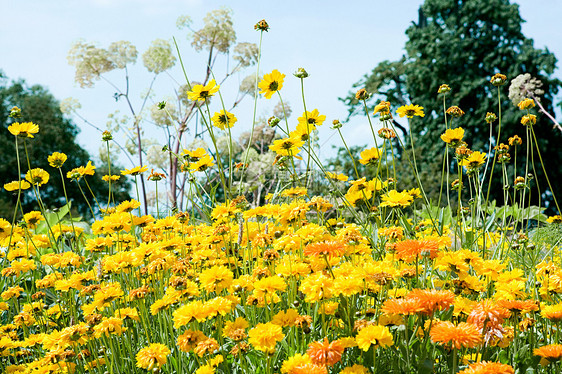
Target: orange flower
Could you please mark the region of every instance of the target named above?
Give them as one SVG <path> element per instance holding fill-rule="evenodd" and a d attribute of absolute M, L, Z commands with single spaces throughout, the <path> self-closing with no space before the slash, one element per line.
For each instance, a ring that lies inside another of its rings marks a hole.
<path fill-rule="evenodd" d="M 293 374 L 328 374 L 328 372 L 325 366 L 321 366 L 309 363 L 310 364 L 306 364 L 295 367 L 290 373 Z"/>
<path fill-rule="evenodd" d="M 385 301 L 382 307 L 382 312 L 388 315 L 409 315 L 419 313 L 425 310 L 420 299 L 414 298 L 410 299 L 408 298 L 406 299 L 391 299 Z"/>
<path fill-rule="evenodd" d="M 448 309 L 454 303 L 455 295 L 453 292 L 445 290 L 428 290 L 414 289 L 407 295 L 406 299 L 419 299 L 424 309 L 424 313 L 427 315 L 432 315 L 437 309 L 441 310 Z"/>
<path fill-rule="evenodd" d="M 562 357 L 562 345 L 558 344 L 552 344 L 554 345 L 549 345 L 545 346 L 535 349 L 533 353 L 535 356 L 539 356 L 544 358 L 551 362 L 557 361 L 561 359 Z"/>
<path fill-rule="evenodd" d="M 498 305 L 512 312 L 516 312 L 525 313 L 532 311 L 537 311 L 538 307 L 534 300 L 499 300 Z"/>
<path fill-rule="evenodd" d="M 541 315 L 545 318 L 549 319 L 556 322 L 562 320 L 562 304 L 557 304 L 555 305 L 543 306 L 541 311 Z"/>
<path fill-rule="evenodd" d="M 306 256 L 320 256 L 322 255 L 332 257 L 338 257 L 344 254 L 346 249 L 344 243 L 337 241 L 327 241 L 325 242 L 315 243 L 307 245 L 302 253 Z"/>
<path fill-rule="evenodd" d="M 340 361 L 344 350 L 344 347 L 340 341 L 336 340 L 330 343 L 329 343 L 327 338 L 324 338 L 324 341 L 319 341 L 310 343 L 308 348 L 307 353 L 313 363 L 318 365 L 331 366 Z"/>
<path fill-rule="evenodd" d="M 482 362 L 475 363 L 471 365 L 466 369 L 457 374 L 514 374 L 514 369 L 510 365 L 493 362 L 482 361 Z"/>
<path fill-rule="evenodd" d="M 423 255 L 428 255 L 431 259 L 437 257 L 437 252 L 439 248 L 439 243 L 435 240 L 408 240 L 396 243 L 395 249 L 396 251 L 396 256 L 398 260 L 402 260 L 408 262 L 414 261 L 417 258 Z"/>
<path fill-rule="evenodd" d="M 431 341 L 435 343 L 440 343 L 443 345 L 449 345 L 457 349 L 466 348 L 473 348 L 480 344 L 481 340 L 481 336 L 480 332 L 476 326 L 471 324 L 462 322 L 456 326 L 448 321 L 440 322 L 433 326 L 430 332 Z"/>
<path fill-rule="evenodd" d="M 480 302 L 475 305 L 468 318 L 467 322 L 477 325 L 480 328 L 484 328 L 485 323 L 490 328 L 496 327 L 503 323 L 505 319 L 510 316 L 510 312 L 505 308 L 495 303 L 494 301 L 488 299 Z"/>

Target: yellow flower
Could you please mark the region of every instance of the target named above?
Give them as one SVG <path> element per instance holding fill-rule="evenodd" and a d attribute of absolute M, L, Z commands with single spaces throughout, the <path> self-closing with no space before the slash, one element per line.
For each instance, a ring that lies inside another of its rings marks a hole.
<path fill-rule="evenodd" d="M 537 119 L 536 115 L 530 114 L 526 114 L 528 115 L 524 115 L 521 119 L 521 124 L 525 125 L 525 126 L 529 125 L 533 125 L 536 124 Z"/>
<path fill-rule="evenodd" d="M 276 69 L 269 74 L 265 74 L 263 78 L 259 83 L 258 86 L 260 89 L 260 94 L 265 94 L 265 99 L 270 99 L 274 93 L 280 91 L 283 86 L 283 82 L 286 74 L 282 74 Z"/>
<path fill-rule="evenodd" d="M 294 156 L 300 152 L 300 147 L 305 143 L 301 139 L 293 138 L 286 138 L 280 139 L 274 141 L 272 145 L 269 146 L 270 150 L 271 150 L 282 156 Z"/>
<path fill-rule="evenodd" d="M 372 344 L 375 348 L 382 347 L 387 347 L 393 345 L 393 337 L 388 328 L 384 326 L 375 325 L 371 325 L 361 329 L 356 337 L 357 346 L 364 351 L 368 351 L 368 350 Z"/>
<path fill-rule="evenodd" d="M 455 146 L 460 143 L 464 136 L 464 129 L 460 127 L 453 129 L 447 129 L 444 134 L 441 135 L 441 140 L 450 145 Z"/>
<path fill-rule="evenodd" d="M 26 181 L 22 179 L 21 183 L 17 181 L 14 181 L 4 184 L 4 189 L 6 189 L 8 191 L 14 191 L 20 189 L 24 190 L 30 188 L 31 185 Z"/>
<path fill-rule="evenodd" d="M 534 100 L 529 98 L 522 100 L 518 105 L 519 109 L 522 110 L 530 109 L 534 107 L 535 105 Z"/>
<path fill-rule="evenodd" d="M 49 156 L 48 159 L 49 164 L 51 167 L 58 168 L 62 167 L 62 166 L 67 159 L 67 158 L 66 154 L 58 152 L 55 152 Z"/>
<path fill-rule="evenodd" d="M 137 363 L 136 366 L 150 371 L 155 368 L 159 368 L 164 365 L 167 361 L 167 356 L 171 353 L 170 349 L 166 346 L 162 344 L 158 343 L 153 343 L 147 347 L 142 349 L 137 353 L 136 358 Z"/>
<path fill-rule="evenodd" d="M 371 165 L 375 165 L 377 160 L 380 158 L 381 153 L 379 149 L 374 147 L 373 148 L 367 149 L 361 152 L 360 154 L 361 158 L 359 161 L 361 164 L 366 165 L 370 164 Z"/>
<path fill-rule="evenodd" d="M 193 172 L 198 171 L 204 171 L 213 166 L 214 164 L 214 159 L 210 156 L 206 154 L 206 155 L 196 162 L 190 164 L 189 169 L 193 171 Z"/>
<path fill-rule="evenodd" d="M 381 101 L 380 103 L 375 106 L 373 114 L 381 113 L 382 114 L 386 114 L 390 112 L 390 102 L 386 101 Z"/>
<path fill-rule="evenodd" d="M 560 215 L 555 215 L 550 217 L 545 220 L 549 223 L 562 223 L 562 216 Z"/>
<path fill-rule="evenodd" d="M 392 190 L 381 196 L 382 201 L 380 205 L 382 207 L 388 207 L 386 206 L 395 207 L 406 207 L 410 205 L 414 198 L 407 191 L 399 192 L 395 191 L 397 190 Z"/>
<path fill-rule="evenodd" d="M 309 132 L 313 130 L 318 126 L 322 125 L 326 118 L 326 116 L 324 115 L 320 115 L 319 111 L 315 108 L 312 112 L 306 111 L 302 116 L 298 118 L 298 123 L 304 125 L 310 130 Z"/>
<path fill-rule="evenodd" d="M 481 167 L 484 163 L 487 155 L 479 151 L 475 151 L 470 154 L 466 159 L 464 159 L 460 162 L 461 166 L 464 166 L 470 169 L 475 169 Z"/>
<path fill-rule="evenodd" d="M 215 80 L 213 78 L 208 84 L 204 86 L 200 84 L 193 86 L 191 91 L 187 91 L 188 98 L 191 100 L 204 101 L 208 98 L 212 97 L 219 90 L 220 86 L 216 84 Z"/>
<path fill-rule="evenodd" d="M 33 229 L 36 227 L 37 223 L 44 219 L 40 211 L 31 211 L 31 212 L 24 214 L 24 219 L 28 227 L 29 228 Z"/>
<path fill-rule="evenodd" d="M 253 345 L 256 350 L 262 351 L 266 353 L 273 353 L 277 342 L 282 340 L 284 337 L 281 326 L 269 322 L 264 324 L 262 323 L 259 324 L 254 328 L 249 331 L 249 342 Z"/>
<path fill-rule="evenodd" d="M 135 176 L 140 174 L 148 170 L 148 167 L 146 166 L 138 166 L 130 169 L 122 170 L 121 173 L 123 175 L 131 175 Z"/>
<path fill-rule="evenodd" d="M 8 129 L 11 134 L 22 137 L 34 138 L 33 134 L 39 133 L 39 126 L 31 122 L 27 122 L 21 123 L 16 122 L 9 126 Z"/>
<path fill-rule="evenodd" d="M 49 174 L 44 170 L 40 168 L 36 168 L 28 171 L 25 177 L 26 180 L 33 185 L 41 186 L 47 183 L 49 179 Z"/>
<path fill-rule="evenodd" d="M 402 106 L 397 109 L 397 112 L 401 118 L 405 116 L 409 118 L 413 118 L 413 116 L 417 116 L 424 117 L 425 115 L 423 111 L 424 108 L 418 105 L 414 105 L 412 104 L 408 105 Z"/>
<path fill-rule="evenodd" d="M 340 181 L 346 181 L 350 178 L 349 177 L 343 174 L 339 173 L 333 173 L 328 171 L 327 170 L 326 175 L 328 178 Z"/>
<path fill-rule="evenodd" d="M 223 130 L 228 127 L 229 128 L 233 127 L 234 123 L 237 122 L 237 118 L 231 113 L 224 110 L 220 110 L 220 112 L 216 112 L 212 118 L 212 121 L 214 126 Z"/>

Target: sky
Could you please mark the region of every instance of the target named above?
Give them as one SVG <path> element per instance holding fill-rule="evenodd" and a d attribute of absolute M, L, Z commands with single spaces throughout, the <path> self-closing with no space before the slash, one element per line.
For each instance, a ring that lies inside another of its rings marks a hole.
<path fill-rule="evenodd" d="M 205 66 L 203 55 L 193 52 L 185 30 L 176 29 L 176 19 L 181 15 L 191 16 L 195 30 L 201 27 L 206 13 L 222 6 L 231 7 L 238 41 L 258 43 L 260 34 L 252 29 L 257 20 L 266 19 L 271 28 L 263 37 L 261 74 L 277 69 L 287 75 L 282 92 L 284 101 L 289 102 L 293 110 L 292 125 L 296 125 L 296 119 L 303 111 L 299 80 L 291 75 L 299 67 L 304 67 L 311 76 L 305 80 L 306 107 L 310 110 L 316 108 L 328 118 L 320 133 L 321 157 L 330 157 L 334 152 L 330 145 L 340 146 L 341 142 L 328 127 L 333 119 L 345 119 L 348 110 L 337 98 L 346 95 L 352 84 L 383 60 L 397 60 L 404 53 L 405 31 L 417 17 L 420 0 L 395 0 L 390 2 L 377 0 L 337 1 L 289 1 L 143 0 L 0 0 L 5 17 L 0 24 L 0 67 L 10 79 L 23 79 L 29 84 L 42 84 L 59 100 L 69 97 L 77 98 L 82 106 L 80 114 L 99 127 L 104 127 L 109 113 L 119 110 L 123 113 L 128 112 L 123 102 L 116 103 L 113 97 L 115 90 L 104 81 L 98 81 L 93 88 L 82 89 L 74 81 L 74 68 L 67 63 L 66 56 L 73 42 L 82 39 L 106 48 L 113 41 L 126 40 L 132 42 L 142 54 L 154 39 L 177 39 L 190 80 L 203 79 Z M 562 57 L 562 28 L 556 27 L 562 14 L 562 0 L 522 0 L 518 2 L 524 20 L 523 31 L 526 36 L 534 39 L 536 48 L 548 47 L 557 57 Z M 166 99 L 184 79 L 180 69 L 177 67 L 157 78 L 153 103 Z M 141 97 L 153 76 L 142 67 L 141 57 L 130 71 L 131 95 L 137 108 Z M 368 145 L 373 140 L 365 135 L 368 130 L 366 118 L 356 118 L 342 129 L 349 144 Z M 77 141 L 94 155 L 101 143 L 99 133 L 74 117 L 81 130 Z M 249 128 L 252 120 L 253 100 L 249 97 L 234 111 L 239 119 L 237 129 Z M 228 101 L 233 99 L 242 78 L 256 72 L 254 67 L 226 81 L 222 88 Z M 268 118 L 277 100 L 259 99 L 257 115 Z M 123 88 L 123 72 L 112 72 L 107 77 L 115 84 Z M 224 75 L 227 64 L 219 59 L 214 67 L 218 76 Z M 152 129 L 147 135 L 161 141 L 163 136 Z M 562 74 L 559 67 L 554 75 L 562 79 Z M 123 161 L 126 167 L 135 166 Z"/>

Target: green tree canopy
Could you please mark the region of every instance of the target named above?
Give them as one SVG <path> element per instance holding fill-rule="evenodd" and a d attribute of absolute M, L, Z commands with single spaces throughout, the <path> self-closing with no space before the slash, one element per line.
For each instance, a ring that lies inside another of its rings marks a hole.
<path fill-rule="evenodd" d="M 552 112 L 554 95 L 558 92 L 562 82 L 552 77 L 557 59 L 548 49 L 536 49 L 532 40 L 524 36 L 521 29 L 523 21 L 519 12 L 519 7 L 508 0 L 426 0 L 419 12 L 419 20 L 407 29 L 406 55 L 396 62 L 383 61 L 352 87 L 365 89 L 373 94 L 369 102 L 372 106 L 379 99 L 389 100 L 394 107 L 410 103 L 424 106 L 426 114 L 424 118 L 415 118 L 410 121 L 410 127 L 421 156 L 418 165 L 424 175 L 431 196 L 435 201 L 436 191 L 433 187 L 439 184 L 440 173 L 444 144 L 438 138 L 445 131 L 442 97 L 438 97 L 437 91 L 441 84 L 447 84 L 453 89 L 447 96 L 447 106 L 457 105 L 467 114 L 454 121 L 453 127 L 462 126 L 465 130 L 465 139 L 471 149 L 484 151 L 488 149 L 489 129 L 484 119 L 488 111 L 498 113 L 498 96 L 496 88 L 490 84 L 490 77 L 496 73 L 502 73 L 508 77 L 507 85 L 501 87 L 502 125 L 500 142 L 507 143 L 508 138 L 516 134 L 525 140 L 525 127 L 519 123 L 523 113 L 508 98 L 509 81 L 521 74 L 528 73 L 542 81 L 544 94 L 540 99 L 546 110 Z M 552 128 L 546 117 L 539 114 L 535 131 L 549 177 L 554 187 L 562 182 L 562 148 L 558 146 L 562 138 L 562 134 Z M 355 99 L 353 91 L 343 100 L 348 106 L 350 116 L 361 113 L 362 104 Z M 497 167 L 498 176 L 493 177 L 497 182 L 492 188 L 494 198 L 503 202 L 499 171 Z M 547 183 L 535 156 L 537 181 L 543 193 Z M 518 153 L 524 155 L 526 151 L 524 142 Z M 494 125 L 494 137 L 498 135 L 497 121 Z M 522 168 L 517 170 L 517 175 L 525 175 Z M 550 201 L 550 195 L 546 192 L 543 197 Z"/>
<path fill-rule="evenodd" d="M 64 118 L 59 108 L 59 103 L 45 88 L 39 85 L 27 86 L 24 81 L 9 82 L 4 78 L 0 83 L 0 126 L 2 130 L 0 134 L 0 172 L 2 185 L 8 182 L 18 180 L 18 171 L 14 137 L 7 129 L 9 125 L 15 121 L 9 117 L 10 109 L 15 106 L 21 109 L 23 117 L 18 122 L 32 122 L 37 124 L 40 129 L 33 139 L 26 140 L 31 168 L 41 167 L 50 174 L 50 179 L 47 185 L 41 187 L 41 198 L 48 208 L 60 207 L 65 204 L 65 199 L 60 176 L 58 171 L 48 165 L 47 157 L 54 152 L 61 152 L 66 154 L 68 158 L 62 169 L 65 176 L 67 171 L 80 166 L 85 166 L 90 159 L 89 153 L 76 143 L 76 136 L 79 130 L 69 119 Z M 108 186 L 106 182 L 102 181 L 101 176 L 107 173 L 107 168 L 101 165 L 97 165 L 96 174 L 92 177 L 88 177 L 88 181 L 94 193 L 98 198 L 107 199 L 108 191 Z M 75 209 L 82 214 L 88 215 L 89 210 L 86 202 L 75 183 L 66 179 L 67 194 Z M 0 217 L 12 217 L 18 195 L 0 188 Z M 36 199 L 31 190 L 27 190 L 22 199 L 24 212 L 38 209 Z M 122 182 L 111 188 L 119 200 L 130 198 L 128 192 L 129 187 L 127 183 Z M 23 141 L 19 141 L 22 178 L 29 169 L 26 159 Z"/>

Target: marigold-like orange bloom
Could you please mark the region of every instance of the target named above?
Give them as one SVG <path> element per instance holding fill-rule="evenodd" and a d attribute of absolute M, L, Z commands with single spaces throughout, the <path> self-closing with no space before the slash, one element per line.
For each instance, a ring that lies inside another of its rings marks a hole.
<path fill-rule="evenodd" d="M 542 357 L 546 359 L 550 362 L 559 361 L 562 357 L 562 345 L 560 344 L 552 344 L 535 349 L 533 352 L 534 355 Z"/>
<path fill-rule="evenodd" d="M 382 312 L 388 315 L 409 315 L 424 312 L 424 307 L 421 300 L 417 298 L 413 298 L 411 299 L 407 298 L 405 299 L 390 299 L 385 301 L 382 307 Z"/>
<path fill-rule="evenodd" d="M 449 308 L 454 303 L 455 295 L 453 292 L 446 290 L 428 290 L 414 289 L 407 295 L 406 299 L 413 299 L 411 298 L 419 299 L 424 309 L 424 313 L 428 315 L 433 314 L 437 310 L 444 310 Z"/>
<path fill-rule="evenodd" d="M 473 348 L 480 344 L 481 340 L 481 334 L 478 328 L 472 324 L 461 322 L 456 326 L 452 323 L 448 321 L 440 322 L 433 326 L 430 332 L 430 335 L 432 342 L 450 346 L 457 349 L 466 348 Z"/>
<path fill-rule="evenodd" d="M 308 347 L 307 353 L 313 363 L 318 365 L 331 366 L 340 361 L 344 350 L 344 347 L 341 342 L 337 340 L 329 342 L 327 338 L 324 338 L 324 341 L 319 341 L 310 343 Z"/>
<path fill-rule="evenodd" d="M 462 371 L 458 372 L 458 374 L 514 374 L 514 370 L 513 367 L 507 364 L 498 363 L 494 362 L 489 362 L 484 361 L 476 363 L 471 365 L 466 369 Z"/>
<path fill-rule="evenodd" d="M 401 242 L 397 242 L 395 247 L 396 255 L 397 259 L 409 262 L 416 260 L 416 258 L 426 255 L 433 259 L 433 258 L 437 257 L 437 252 L 439 248 L 439 243 L 435 240 L 428 239 L 430 240 L 406 240 Z"/>
<path fill-rule="evenodd" d="M 538 311 L 538 306 L 536 302 L 532 300 L 499 300 L 498 305 L 505 308 L 512 312 L 516 312 L 525 313 L 532 311 Z"/>
<path fill-rule="evenodd" d="M 327 242 L 314 243 L 307 245 L 302 253 L 306 256 L 322 256 L 337 257 L 341 256 L 345 253 L 346 247 L 342 242 L 336 241 L 325 241 Z"/>
<path fill-rule="evenodd" d="M 487 324 L 488 327 L 495 327 L 503 323 L 505 319 L 510 316 L 510 312 L 505 308 L 499 305 L 492 300 L 486 299 L 476 304 L 468 317 L 467 322 L 475 324 L 480 328 L 484 328 L 484 324 Z"/>

